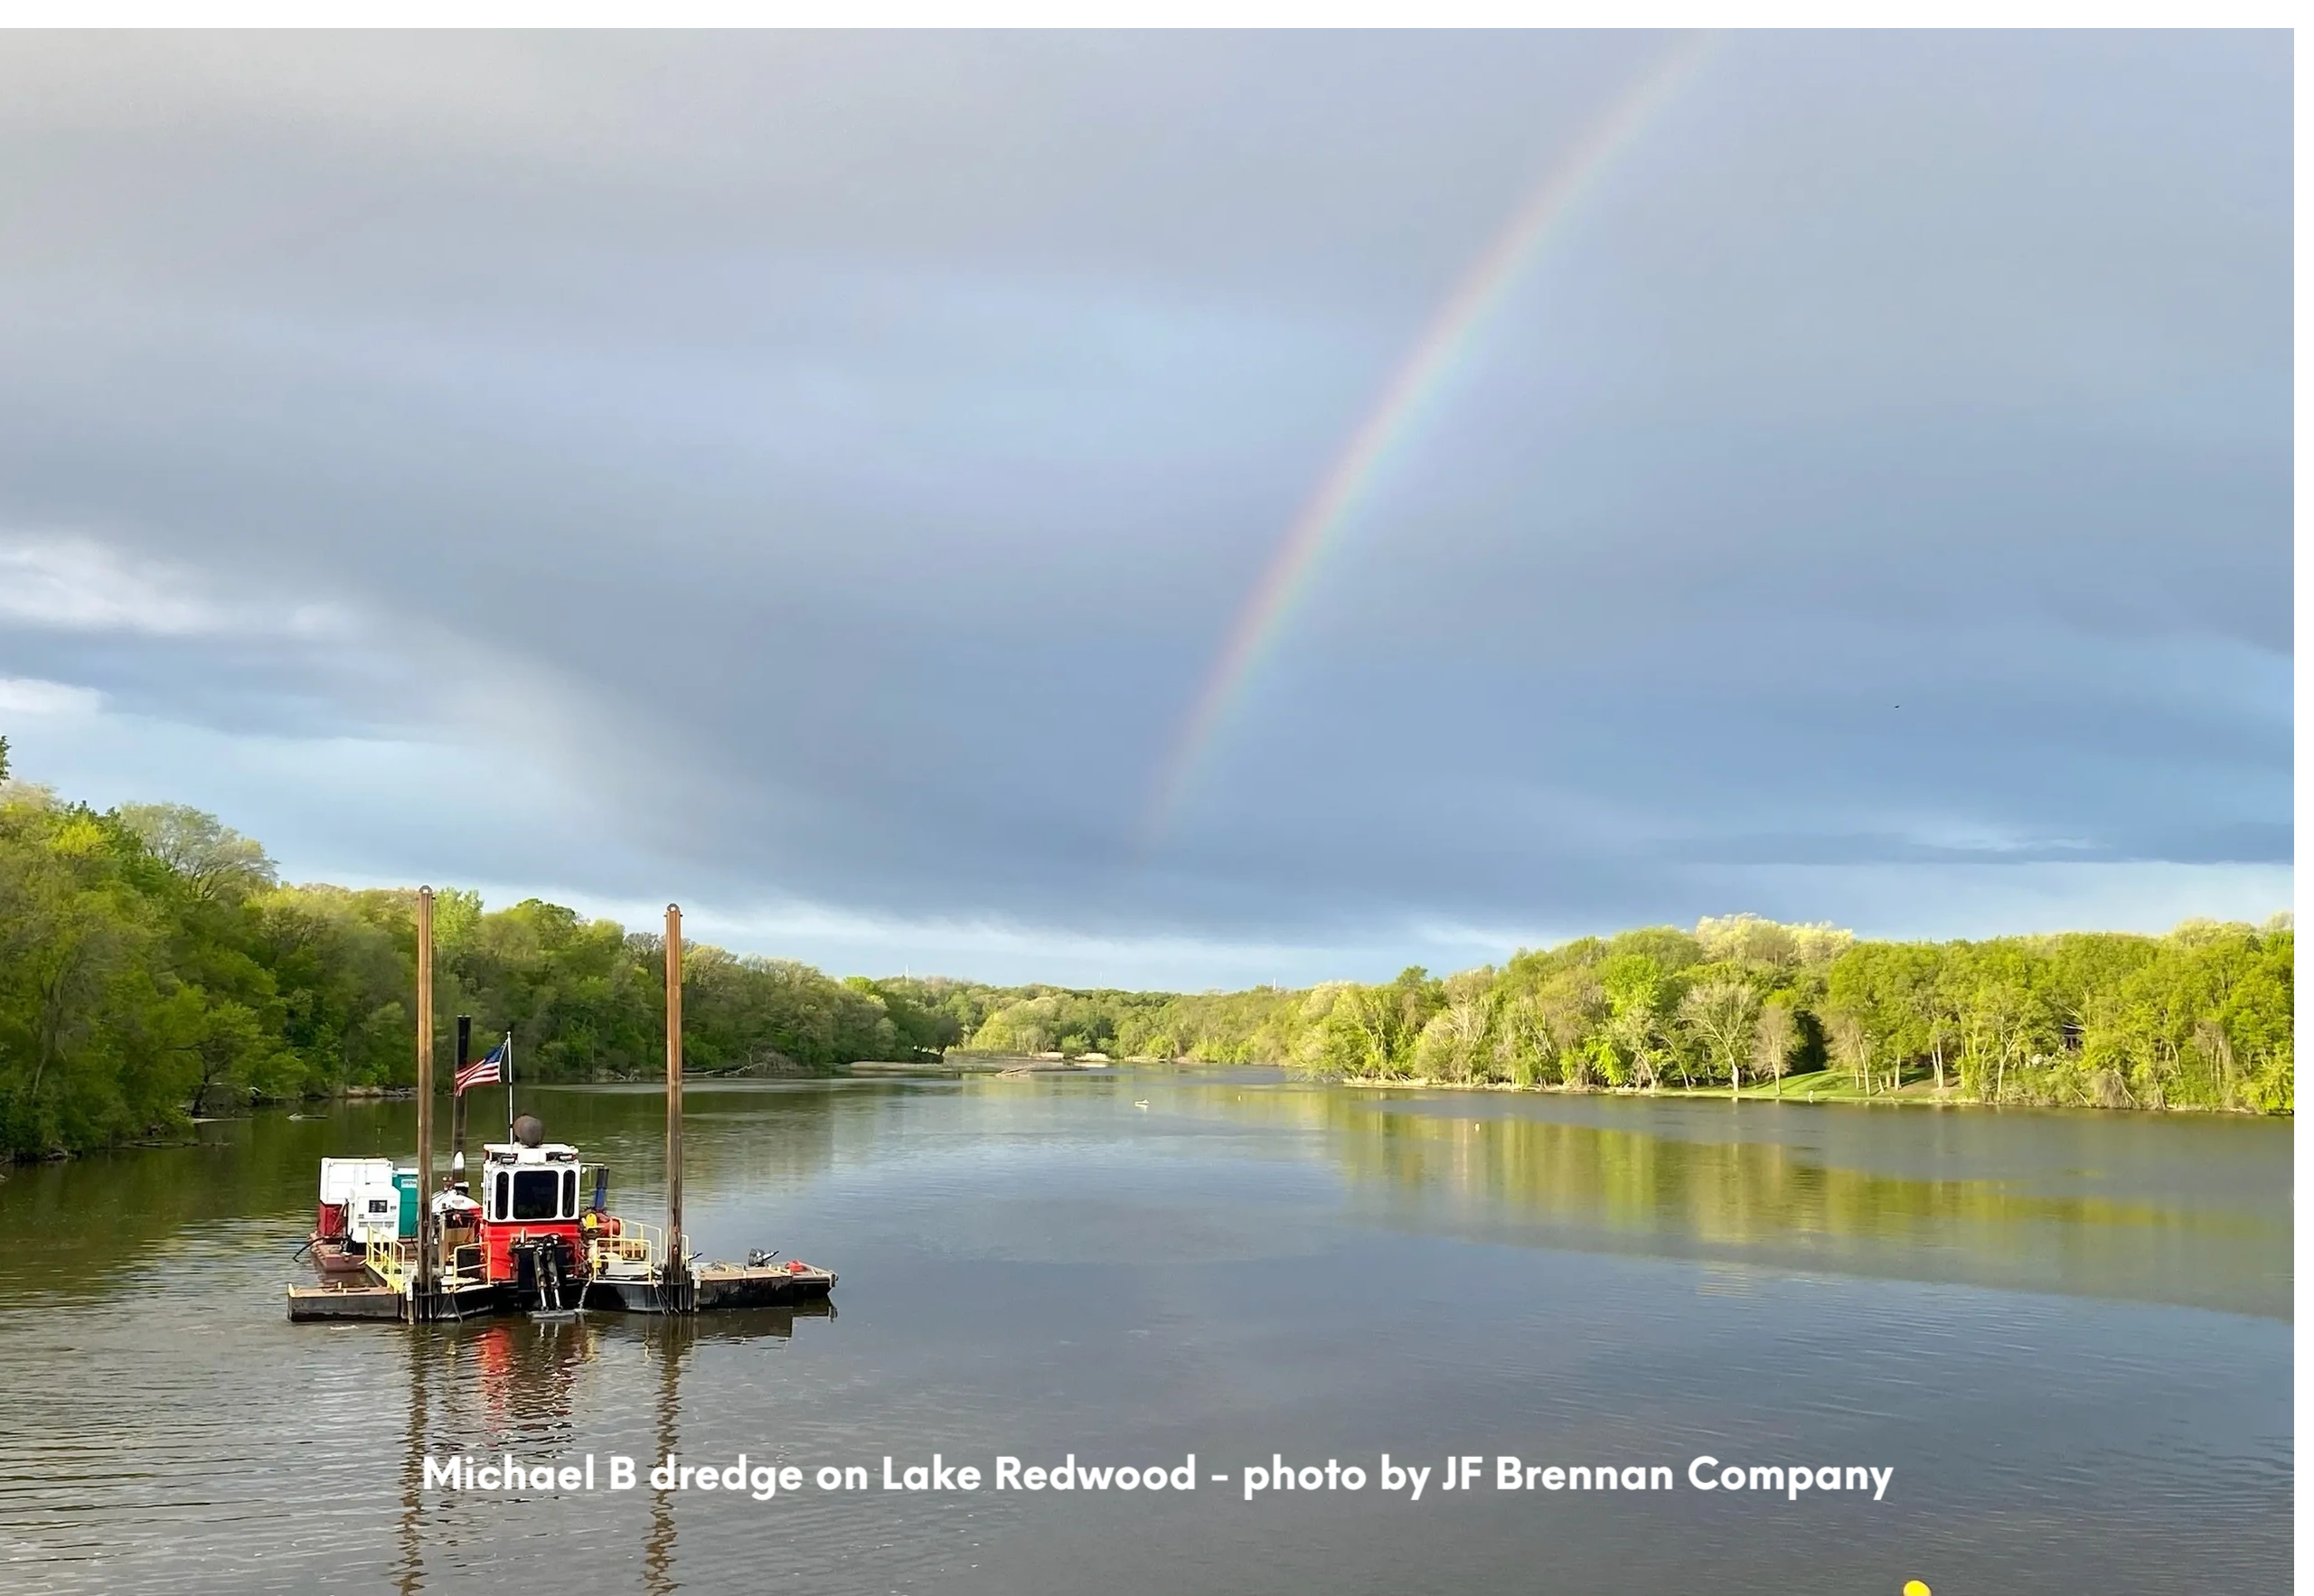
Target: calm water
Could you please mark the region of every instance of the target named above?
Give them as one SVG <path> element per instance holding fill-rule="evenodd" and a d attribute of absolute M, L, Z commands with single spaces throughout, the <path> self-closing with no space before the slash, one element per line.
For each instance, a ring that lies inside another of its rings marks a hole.
<path fill-rule="evenodd" d="M 0 1185 L 0 1586 L 61 1591 L 784 1590 L 831 1592 L 1893 1591 L 1914 1576 L 1940 1591 L 2282 1590 L 2290 1577 L 2291 1129 L 2285 1123 L 1365 1092 L 1287 1084 L 1264 1074 L 1144 1070 L 1099 1077 L 690 1087 L 688 1207 L 709 1254 L 773 1246 L 839 1270 L 834 1317 L 711 1316 L 687 1328 L 597 1316 L 577 1325 L 288 1326 L 282 1310 L 323 1154 L 404 1153 L 415 1140 L 406 1103 L 212 1127 L 209 1144 L 21 1171 Z M 914 1461 L 1198 1461 L 1195 1492 L 706 1494 L 425 1491 L 415 1460 L 429 1448 L 560 1462 L 590 1454 L 847 1465 Z M 619 1206 L 656 1217 L 661 1102 L 647 1090 L 526 1093 L 554 1136 L 612 1163 Z M 1537 1463 L 1670 1464 L 1681 1488 L 1651 1494 L 1440 1492 L 1444 1459 L 1510 1453 Z M 1433 1470 L 1422 1500 L 1367 1489 L 1244 1499 L 1206 1477 L 1262 1461 L 1376 1465 L 1382 1451 Z M 1702 1453 L 1731 1462 L 1894 1466 L 1887 1496 L 1698 1493 L 1684 1474 Z"/>

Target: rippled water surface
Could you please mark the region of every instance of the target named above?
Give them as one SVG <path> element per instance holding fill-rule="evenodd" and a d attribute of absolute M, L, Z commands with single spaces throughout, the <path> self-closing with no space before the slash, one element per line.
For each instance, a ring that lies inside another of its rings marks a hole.
<path fill-rule="evenodd" d="M 685 1327 L 597 1315 L 574 1325 L 287 1325 L 283 1308 L 322 1156 L 409 1151 L 409 1104 L 210 1127 L 207 1143 L 20 1170 L 0 1185 L 0 1585 L 55 1591 L 795 1590 L 837 1592 L 1887 1591 L 1917 1576 L 1939 1591 L 2285 1590 L 2290 1552 L 2290 1126 L 2193 1119 L 1390 1093 L 1300 1085 L 1253 1072 L 1146 1070 L 1027 1078 L 689 1086 L 686 1187 L 691 1227 L 712 1256 L 774 1246 L 839 1271 L 833 1316 L 706 1316 Z M 1200 1463 L 1191 1493 L 804 1492 L 762 1503 L 720 1494 L 427 1491 L 416 1460 L 430 1449 L 563 1462 L 590 1454 L 902 1466 L 927 1459 Z M 608 1088 L 526 1093 L 552 1133 L 613 1164 L 618 1207 L 654 1219 L 663 1185 L 656 1094 Z M 1434 1476 L 1455 1454 L 1674 1467 L 1682 1487 L 1656 1494 L 1440 1492 Z M 1383 1451 L 1434 1470 L 1422 1501 L 1368 1489 L 1243 1499 L 1206 1477 L 1272 1459 L 1375 1465 Z M 1695 1492 L 1683 1477 L 1698 1454 L 1736 1462 L 1893 1465 L 1886 1498 Z"/>

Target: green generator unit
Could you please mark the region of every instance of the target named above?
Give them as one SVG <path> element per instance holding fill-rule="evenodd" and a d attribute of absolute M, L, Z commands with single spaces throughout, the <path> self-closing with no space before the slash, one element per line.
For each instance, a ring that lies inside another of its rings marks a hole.
<path fill-rule="evenodd" d="M 418 1235 L 419 1205 L 418 1171 L 414 1167 L 407 1169 L 396 1169 L 392 1180 L 399 1195 L 399 1218 L 398 1235 L 403 1239 L 414 1239 Z"/>

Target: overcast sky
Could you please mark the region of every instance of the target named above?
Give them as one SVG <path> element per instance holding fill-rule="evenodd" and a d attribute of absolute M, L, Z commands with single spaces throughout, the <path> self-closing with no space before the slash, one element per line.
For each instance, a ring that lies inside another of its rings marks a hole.
<path fill-rule="evenodd" d="M 478 886 L 494 904 L 535 893 L 640 922 L 673 897 L 701 936 L 850 970 L 1194 987 L 1462 967 L 1573 934 L 1743 910 L 1935 937 L 2269 915 L 2291 897 L 2290 72 L 2287 35 L 1740 35 L 1717 42 L 1616 149 L 1508 286 L 1340 524 L 1167 813 L 1152 821 L 1185 718 L 1286 531 L 1472 265 L 1679 42 L 1652 35 L 0 37 L 0 720 L 22 775 L 94 802 L 191 801 L 264 840 L 293 879 Z"/>

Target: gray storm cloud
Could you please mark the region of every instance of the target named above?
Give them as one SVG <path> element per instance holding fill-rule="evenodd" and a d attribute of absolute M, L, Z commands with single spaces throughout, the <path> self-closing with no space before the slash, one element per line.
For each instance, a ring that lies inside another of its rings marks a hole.
<path fill-rule="evenodd" d="M 1202 983 L 1476 960 L 1491 941 L 1746 908 L 1924 935 L 2271 910 L 2290 884 L 2290 70 L 2286 35 L 1744 35 L 1726 40 L 1584 196 L 1348 516 L 1155 847 L 1139 831 L 1169 749 L 1251 584 L 1444 294 L 1667 43 L 1641 35 L 84 36 L 0 41 L 0 718 L 28 773 L 97 797 L 207 802 L 310 876 L 466 880 L 615 906 L 682 896 L 720 908 L 736 942 L 859 967 Z"/>

